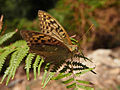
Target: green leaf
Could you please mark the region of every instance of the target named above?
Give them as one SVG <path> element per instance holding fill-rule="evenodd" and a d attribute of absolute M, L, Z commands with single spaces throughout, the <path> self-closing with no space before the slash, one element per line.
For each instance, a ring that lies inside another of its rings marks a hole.
<path fill-rule="evenodd" d="M 34 74 L 34 78 L 36 81 L 36 69 L 38 66 L 38 64 L 40 60 L 40 56 L 38 54 L 33 65 Z"/>
<path fill-rule="evenodd" d="M 4 51 L 0 56 L 0 72 L 1 70 L 7 56 L 14 51 L 16 50 L 14 49 L 8 49 Z"/>
<path fill-rule="evenodd" d="M 81 71 L 83 72 L 76 73 L 75 76 L 79 76 L 90 71 L 94 69 L 95 68 L 88 68 L 90 69 L 85 69 Z"/>
<path fill-rule="evenodd" d="M 18 67 L 23 58 L 27 55 L 29 49 L 26 47 L 21 48 L 23 49 L 19 48 L 16 48 L 16 50 L 12 55 L 10 60 L 10 64 L 8 68 L 6 69 L 5 73 L 2 78 L 1 82 L 3 82 L 3 81 L 8 74 L 8 76 L 6 84 L 7 85 L 11 77 L 12 77 L 13 80 L 16 70 Z"/>
<path fill-rule="evenodd" d="M 23 49 L 19 48 L 18 49 L 18 53 L 15 59 L 18 61 L 15 62 L 15 66 L 13 72 L 13 77 L 12 78 L 13 80 L 16 70 L 23 59 L 27 54 L 29 50 L 29 49 L 26 45 L 26 47 L 21 48 Z"/>
<path fill-rule="evenodd" d="M 68 88 L 72 88 L 76 86 L 76 83 L 72 83 L 74 84 L 71 84 L 65 87 Z"/>
<path fill-rule="evenodd" d="M 47 74 L 50 63 L 47 63 L 44 70 L 44 75 L 43 76 L 41 85 L 43 85 L 45 81 Z"/>
<path fill-rule="evenodd" d="M 67 80 L 62 82 L 62 83 L 67 84 L 75 80 L 73 79 L 75 78 L 71 78 Z"/>
<path fill-rule="evenodd" d="M 94 88 L 86 86 L 80 85 L 76 85 L 77 88 L 83 88 L 85 90 L 94 90 Z"/>
<path fill-rule="evenodd" d="M 57 77 L 54 77 L 51 79 L 56 80 L 61 79 L 65 77 L 71 76 L 73 74 L 71 73 L 66 73 L 68 74 L 61 73 L 60 74 L 59 73 Z"/>
<path fill-rule="evenodd" d="M 49 72 L 47 79 L 46 79 L 42 88 L 44 88 L 50 80 L 55 74 L 55 72 Z"/>
<path fill-rule="evenodd" d="M 44 74 L 42 78 L 42 82 L 41 85 L 43 85 L 46 78 L 47 74 L 48 71 L 46 70 L 45 69 Z"/>
<path fill-rule="evenodd" d="M 9 66 L 4 73 L 3 77 L 2 78 L 1 82 L 4 82 L 2 81 L 6 78 L 7 74 L 8 76 L 6 84 L 7 85 L 11 76 L 12 76 L 13 69 L 15 64 L 15 60 L 17 60 L 15 58 L 18 52 L 17 51 L 13 53 L 11 57 L 10 64 Z"/>
<path fill-rule="evenodd" d="M 75 39 L 70 37 L 70 38 L 72 42 L 72 44 L 77 45 L 78 43 L 79 42 Z"/>
<path fill-rule="evenodd" d="M 2 44 L 7 40 L 13 36 L 17 31 L 12 31 L 14 32 L 10 32 L 0 37 L 0 46 Z"/>
<path fill-rule="evenodd" d="M 4 48 L 0 48 L 0 56 L 1 54 L 2 53 L 5 51 Z"/>
<path fill-rule="evenodd" d="M 29 71 L 31 67 L 32 61 L 33 57 L 34 59 L 35 54 L 30 53 L 27 57 L 25 61 L 26 65 L 25 66 L 27 77 L 28 81 L 29 79 Z"/>
<path fill-rule="evenodd" d="M 40 74 L 40 70 L 41 66 L 44 61 L 42 57 L 41 60 L 38 66 L 38 77 Z"/>
<path fill-rule="evenodd" d="M 0 82 L 1 84 L 3 82 L 6 77 L 9 73 L 9 72 L 11 69 L 9 66 L 4 73 L 4 74 Z"/>
<path fill-rule="evenodd" d="M 91 84 L 91 82 L 80 80 L 76 80 L 77 82 L 85 84 Z"/>
<path fill-rule="evenodd" d="M 75 87 L 74 90 L 79 90 L 79 88 L 77 87 Z"/>

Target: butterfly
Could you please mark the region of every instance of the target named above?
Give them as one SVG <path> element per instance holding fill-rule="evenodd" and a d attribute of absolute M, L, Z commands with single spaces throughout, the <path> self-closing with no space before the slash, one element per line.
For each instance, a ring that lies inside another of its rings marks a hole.
<path fill-rule="evenodd" d="M 39 27 L 40 25 L 40 30 L 42 31 L 38 32 L 26 30 L 22 30 L 20 33 L 23 38 L 24 39 L 26 40 L 28 45 L 30 48 L 29 52 L 38 54 L 39 55 L 45 57 L 45 61 L 52 62 L 50 63 L 55 62 L 57 62 L 63 60 L 65 60 L 71 57 L 72 57 L 72 56 L 77 50 L 77 45 L 73 45 L 71 41 L 69 36 L 65 30 L 59 23 L 58 21 L 49 14 L 46 12 L 39 10 L 38 12 L 38 16 L 40 24 Z"/>

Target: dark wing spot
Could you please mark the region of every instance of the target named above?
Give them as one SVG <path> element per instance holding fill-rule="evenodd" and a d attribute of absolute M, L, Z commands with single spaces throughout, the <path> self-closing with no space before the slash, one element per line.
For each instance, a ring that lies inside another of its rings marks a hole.
<path fill-rule="evenodd" d="M 51 42 L 51 39 L 48 39 L 48 42 Z"/>
<path fill-rule="evenodd" d="M 45 28 L 45 26 L 42 27 Z"/>
<path fill-rule="evenodd" d="M 33 37 L 32 39 L 34 40 L 36 38 Z"/>
<path fill-rule="evenodd" d="M 62 28 L 59 32 L 63 32 Z"/>
<path fill-rule="evenodd" d="M 43 18 L 44 21 L 46 21 L 46 18 Z"/>
<path fill-rule="evenodd" d="M 45 40 L 41 40 L 41 43 L 45 43 Z"/>
<path fill-rule="evenodd" d="M 48 29 L 48 26 L 46 26 L 46 29 Z"/>
<path fill-rule="evenodd" d="M 58 31 L 57 27 L 56 29 L 55 29 L 57 33 Z"/>
<path fill-rule="evenodd" d="M 47 24 L 47 22 L 44 23 Z"/>
<path fill-rule="evenodd" d="M 58 40 L 54 39 L 53 38 L 53 42 L 56 42 Z"/>
<path fill-rule="evenodd" d="M 38 37 L 37 39 L 40 40 L 42 38 Z"/>
<path fill-rule="evenodd" d="M 51 21 L 49 22 L 53 24 L 53 22 Z"/>
<path fill-rule="evenodd" d="M 50 23 L 55 24 L 53 23 L 57 23 L 54 21 L 50 21 Z"/>
<path fill-rule="evenodd" d="M 64 39 L 66 36 L 64 32 L 63 35 Z"/>
<path fill-rule="evenodd" d="M 33 40 L 36 42 L 38 42 L 38 40 Z"/>
<path fill-rule="evenodd" d="M 40 45 L 40 43 L 36 43 L 36 45 Z"/>
<path fill-rule="evenodd" d="M 52 18 L 50 17 L 46 18 L 49 20 Z"/>
<path fill-rule="evenodd" d="M 60 29 L 60 26 L 58 25 L 57 29 Z"/>
<path fill-rule="evenodd" d="M 49 31 L 46 32 L 49 33 Z"/>
<path fill-rule="evenodd" d="M 65 34 L 66 33 L 63 33 L 63 37 Z"/>
<path fill-rule="evenodd" d="M 55 28 L 51 27 L 50 31 L 54 31 L 52 30 Z"/>
<path fill-rule="evenodd" d="M 46 17 L 46 15 L 42 16 L 45 17 Z"/>
<path fill-rule="evenodd" d="M 48 23 L 48 25 L 49 27 L 51 23 Z"/>
<path fill-rule="evenodd" d="M 40 38 L 44 38 L 44 36 L 39 36 Z"/>

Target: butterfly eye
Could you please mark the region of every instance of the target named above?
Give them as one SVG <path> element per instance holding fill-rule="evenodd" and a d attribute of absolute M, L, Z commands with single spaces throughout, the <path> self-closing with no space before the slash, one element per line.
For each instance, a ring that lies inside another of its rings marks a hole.
<path fill-rule="evenodd" d="M 78 50 L 78 46 L 77 45 L 73 45 L 73 50 L 76 51 Z"/>
<path fill-rule="evenodd" d="M 78 49 L 77 45 L 68 45 L 68 49 L 69 48 L 71 52 L 78 50 Z"/>

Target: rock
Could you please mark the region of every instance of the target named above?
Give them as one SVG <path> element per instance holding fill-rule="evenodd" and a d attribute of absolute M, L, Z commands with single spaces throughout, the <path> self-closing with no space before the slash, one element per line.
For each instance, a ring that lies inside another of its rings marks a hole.
<path fill-rule="evenodd" d="M 84 80 L 88 80 L 95 84 L 95 88 L 98 89 L 107 90 L 111 89 L 113 90 L 117 90 L 118 85 L 120 85 L 120 56 L 117 55 L 118 52 L 108 49 L 100 49 L 96 50 L 86 56 L 90 59 L 92 59 L 93 63 L 91 64 L 95 64 L 96 67 L 95 70 L 97 74 L 96 75 L 94 74 L 89 73 L 91 72 L 86 73 L 82 78 Z M 90 62 L 85 62 L 85 64 L 90 64 Z M 116 51 L 120 51 L 120 49 L 118 50 Z"/>

